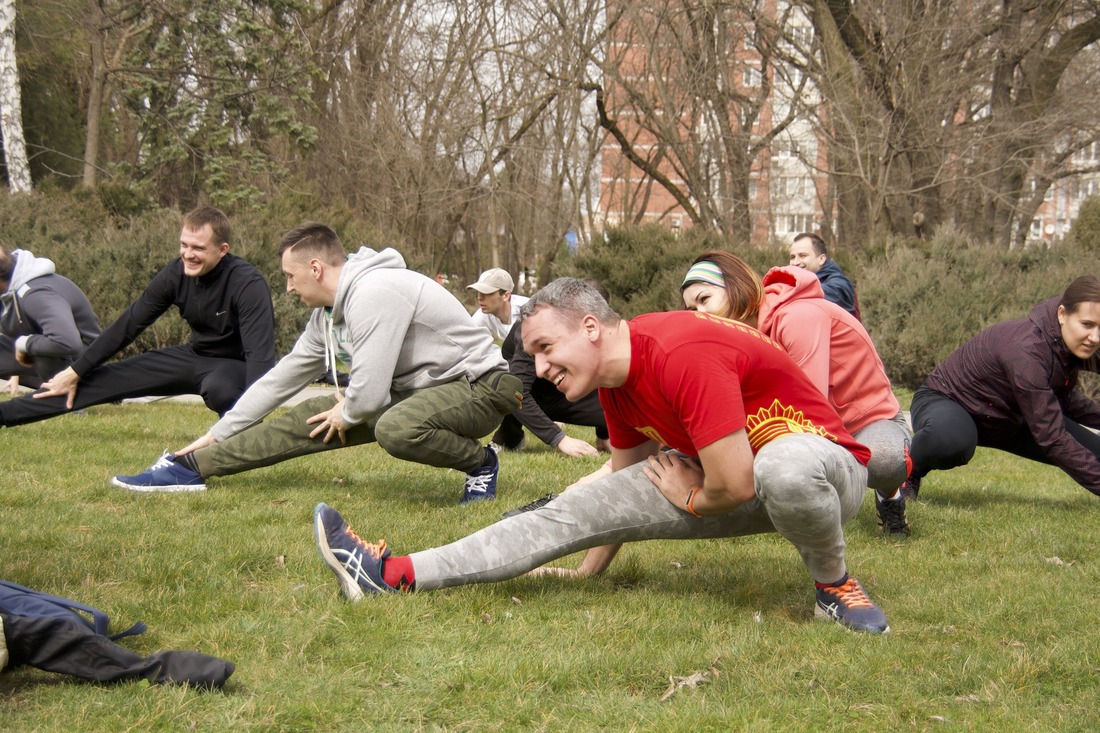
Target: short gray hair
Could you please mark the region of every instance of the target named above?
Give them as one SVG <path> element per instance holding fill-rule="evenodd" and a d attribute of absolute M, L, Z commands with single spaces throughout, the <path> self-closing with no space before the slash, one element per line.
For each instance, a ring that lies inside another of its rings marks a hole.
<path fill-rule="evenodd" d="M 521 321 L 532 315 L 541 307 L 555 308 L 573 322 L 580 321 L 585 315 L 592 315 L 602 323 L 615 326 L 622 318 L 613 310 L 597 289 L 583 279 L 569 277 L 563 277 L 555 280 L 535 293 L 520 309 Z"/>

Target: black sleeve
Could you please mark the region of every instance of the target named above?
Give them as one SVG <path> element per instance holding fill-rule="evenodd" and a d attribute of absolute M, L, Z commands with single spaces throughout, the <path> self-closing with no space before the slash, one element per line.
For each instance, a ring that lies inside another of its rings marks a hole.
<path fill-rule="evenodd" d="M 71 367 L 81 376 L 110 359 L 131 343 L 174 304 L 179 280 L 183 275 L 181 261 L 177 258 L 158 272 L 139 298 L 132 303 L 99 337 L 89 344 Z"/>
<path fill-rule="evenodd" d="M 39 356 L 69 359 L 77 355 L 84 345 L 69 302 L 57 292 L 44 288 L 31 290 L 22 300 L 25 315 L 36 324 L 38 333 L 30 335 L 27 340 L 27 353 L 33 356 Z"/>
<path fill-rule="evenodd" d="M 534 359 L 522 349 L 521 323 L 517 322 L 510 331 L 502 347 L 502 352 L 509 363 L 509 372 L 520 379 L 523 386 L 522 406 L 512 415 L 541 440 L 554 448 L 566 434 L 542 410 L 533 396 L 532 389 L 537 377 Z"/>
<path fill-rule="evenodd" d="M 246 364 L 246 385 L 250 385 L 266 373 L 275 364 L 275 319 L 271 292 L 266 281 L 257 271 L 255 277 L 248 278 L 242 285 L 235 298 L 242 347 Z"/>

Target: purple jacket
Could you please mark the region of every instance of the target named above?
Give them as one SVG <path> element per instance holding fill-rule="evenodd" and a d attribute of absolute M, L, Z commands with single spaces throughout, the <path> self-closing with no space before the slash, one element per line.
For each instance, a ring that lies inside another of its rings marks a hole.
<path fill-rule="evenodd" d="M 1073 355 L 1065 346 L 1057 318 L 1059 298 L 1055 297 L 1035 305 L 1028 318 L 993 325 L 966 342 L 933 371 L 926 382 L 926 386 L 951 398 L 971 414 L 987 437 L 1010 436 L 1026 425 L 1049 460 L 1094 494 L 1100 495 L 1100 459 L 1074 439 L 1064 428 L 1063 415 L 1083 425 L 1100 429 L 1100 405 L 1076 391 L 1079 370 L 1100 372 L 1100 352 L 1087 362 Z"/>

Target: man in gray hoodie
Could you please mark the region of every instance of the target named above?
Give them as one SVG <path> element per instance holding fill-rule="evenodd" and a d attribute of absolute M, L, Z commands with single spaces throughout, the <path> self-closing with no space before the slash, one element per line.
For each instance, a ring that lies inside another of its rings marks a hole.
<path fill-rule="evenodd" d="M 284 235 L 279 250 L 288 291 L 297 293 L 304 304 L 314 309 L 304 331 L 289 354 L 242 395 L 234 407 L 203 436 L 173 455 L 166 455 L 141 475 L 114 477 L 112 484 L 138 491 L 203 491 L 207 477 L 228 475 L 343 446 L 376 442 L 392 456 L 433 466 L 459 469 L 467 474 L 462 503 L 494 498 L 498 466 L 495 451 L 479 442 L 520 405 L 521 388 L 485 329 L 474 324 L 459 300 L 432 279 L 407 269 L 401 254 L 390 248 L 377 251 L 365 247 L 348 256 L 336 232 L 321 223 L 306 222 Z M 346 391 L 306 400 L 278 417 L 264 422 L 269 413 L 330 368 L 334 372 L 337 358 L 351 368 Z"/>
<path fill-rule="evenodd" d="M 36 389 L 72 362 L 82 349 L 100 334 L 99 321 L 87 297 L 74 282 L 58 274 L 52 261 L 22 249 L 8 250 L 0 246 L 0 378 L 18 377 L 23 385 Z"/>

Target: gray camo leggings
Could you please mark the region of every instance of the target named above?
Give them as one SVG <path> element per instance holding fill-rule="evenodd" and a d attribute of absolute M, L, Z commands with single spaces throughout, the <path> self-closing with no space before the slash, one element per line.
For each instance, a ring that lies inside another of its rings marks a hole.
<path fill-rule="evenodd" d="M 725 515 L 698 518 L 671 504 L 642 471 L 642 462 L 599 480 L 574 487 L 541 509 L 505 519 L 449 545 L 411 554 L 418 591 L 474 583 L 496 582 L 515 577 L 555 559 L 596 546 L 652 539 L 691 539 L 732 537 L 777 531 L 797 548 L 813 580 L 826 583 L 840 580 L 846 572 L 843 523 L 856 514 L 865 493 L 867 471 L 848 450 L 818 435 L 800 434 L 779 438 L 761 448 L 754 460 L 756 498 Z"/>

